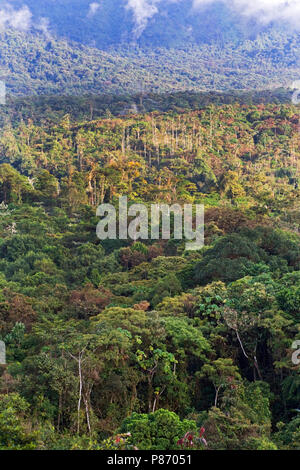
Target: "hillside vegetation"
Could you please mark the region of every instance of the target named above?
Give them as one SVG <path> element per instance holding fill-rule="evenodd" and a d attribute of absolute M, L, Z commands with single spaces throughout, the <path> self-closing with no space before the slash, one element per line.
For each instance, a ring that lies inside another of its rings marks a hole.
<path fill-rule="evenodd" d="M 57 122 L 25 120 L 18 124 L 7 121 L 0 134 L 0 337 L 7 345 L 7 365 L 0 370 L 0 447 L 19 449 L 209 449 L 248 450 L 299 449 L 300 421 L 298 411 L 300 395 L 299 367 L 292 363 L 292 344 L 299 336 L 300 287 L 299 204 L 299 108 L 286 104 L 213 104 L 190 111 L 173 110 L 81 121 L 65 115 Z M 195 252 L 185 251 L 185 241 L 100 241 L 96 236 L 96 207 L 103 202 L 117 203 L 121 194 L 129 196 L 129 202 L 205 203 L 205 248 Z"/>
<path fill-rule="evenodd" d="M 227 43 L 221 46 L 217 44 L 190 44 L 174 49 L 159 47 L 116 46 L 105 51 L 60 39 L 50 38 L 38 32 L 26 33 L 14 31 L 0 32 L 0 78 L 6 82 L 8 94 L 19 95 L 42 95 L 61 94 L 74 95 L 108 93 L 121 94 L 143 92 L 205 91 L 210 90 L 220 91 L 237 90 L 274 89 L 283 86 L 289 87 L 300 75 L 299 59 L 300 55 L 298 36 L 279 33 L 266 33 L 252 41 L 246 40 L 237 44 Z"/>

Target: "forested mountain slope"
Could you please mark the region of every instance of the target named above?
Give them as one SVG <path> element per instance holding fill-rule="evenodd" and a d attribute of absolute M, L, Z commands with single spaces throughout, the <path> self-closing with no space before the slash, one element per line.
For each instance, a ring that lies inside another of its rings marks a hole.
<path fill-rule="evenodd" d="M 250 9 L 243 0 L 227 1 L 203 0 L 107 0 L 91 2 L 87 0 L 29 1 L 9 0 L 0 7 L 0 78 L 6 81 L 9 94 L 43 94 L 122 93 L 134 93 L 141 89 L 154 92 L 191 90 L 200 91 L 206 90 L 259 89 L 290 85 L 300 77 L 298 12 L 294 1 L 286 3 L 282 0 L 278 0 L 272 9 L 269 2 L 257 1 Z"/>
<path fill-rule="evenodd" d="M 252 89 L 278 88 L 280 86 L 290 86 L 300 75 L 299 59 L 300 55 L 300 47 L 296 36 L 287 37 L 279 33 L 271 37 L 266 35 L 250 42 L 246 41 L 238 45 L 231 43 L 222 48 L 216 44 L 188 45 L 181 49 L 122 47 L 105 51 L 99 49 L 48 37 L 38 32 L 33 33 L 10 30 L 0 34 L 0 78 L 6 81 L 8 94 L 69 94 L 78 95 L 84 93 L 132 93 L 148 91 L 157 92 L 192 90 L 197 91 L 209 90 Z"/>
<path fill-rule="evenodd" d="M 0 3 L 0 80 L 6 81 L 7 103 L 0 110 L 0 450 L 278 450 L 300 450 L 300 350 L 296 350 L 300 337 L 300 132 L 299 106 L 292 104 L 290 85 L 300 78 L 299 0 L 248 1 L 232 0 L 9 0 Z M 149 211 L 151 203 L 205 205 L 205 246 L 188 252 L 185 239 L 176 239 L 173 226 L 168 240 L 98 239 L 96 229 L 98 224 L 97 207 L 106 202 L 117 208 L 120 196 L 128 196 L 128 205 L 143 203 Z"/>
<path fill-rule="evenodd" d="M 38 125 L 29 120 L 13 127 L 7 122 L 0 135 L 0 338 L 7 346 L 7 366 L 0 368 L 0 432 L 2 449 L 149 449 L 164 450 L 195 449 L 250 450 L 299 449 L 299 368 L 292 360 L 292 344 L 299 336 L 300 281 L 299 208 L 299 115 L 297 107 L 277 104 L 211 106 L 188 112 L 151 113 L 73 123 L 67 115 L 58 123 Z M 116 204 L 120 194 L 128 194 L 130 202 L 205 203 L 205 248 L 195 252 L 185 251 L 184 241 L 100 241 L 96 235 L 96 206 L 103 201 Z"/>
<path fill-rule="evenodd" d="M 278 88 L 273 90 L 249 91 L 242 92 L 234 91 L 225 93 L 213 92 L 172 92 L 163 94 L 159 93 L 139 92 L 133 95 L 129 94 L 114 95 L 110 94 L 91 94 L 79 96 L 62 95 L 20 96 L 8 96 L 5 106 L 0 107 L 0 126 L 8 122 L 14 127 L 19 125 L 20 121 L 31 121 L 35 124 L 44 123 L 58 123 L 68 113 L 71 121 L 90 121 L 102 118 L 142 114 L 156 111 L 161 112 L 171 111 L 180 112 L 198 109 L 213 104 L 217 105 L 228 104 L 265 104 L 269 103 L 278 104 L 291 103 L 293 94 L 291 89 Z"/>

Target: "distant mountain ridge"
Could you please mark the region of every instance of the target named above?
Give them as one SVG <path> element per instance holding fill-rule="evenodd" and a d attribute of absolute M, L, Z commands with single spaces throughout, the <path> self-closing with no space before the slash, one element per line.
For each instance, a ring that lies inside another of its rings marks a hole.
<path fill-rule="evenodd" d="M 296 38 L 289 38 L 279 35 L 271 37 L 267 35 L 260 37 L 255 41 L 246 41 L 237 47 L 229 43 L 224 50 L 215 45 L 189 46 L 183 49 L 149 48 L 118 48 L 104 51 L 63 40 L 49 39 L 40 33 L 8 32 L 0 34 L 0 78 L 6 82 L 8 93 L 16 95 L 66 94 L 77 95 L 89 93 L 97 94 L 101 93 L 124 94 L 151 92 L 202 91 L 210 90 L 217 91 L 263 89 L 273 89 L 282 86 L 287 87 L 295 80 L 300 79 L 300 45 Z M 273 46 L 270 52 L 270 42 Z"/>
<path fill-rule="evenodd" d="M 194 0 L 106 0 L 92 2 L 87 0 L 24 0 L 12 0 L 4 3 L 4 13 L 0 19 L 0 79 L 6 82 L 8 93 L 16 95 L 66 94 L 71 95 L 108 93 L 125 94 L 151 92 L 252 90 L 287 87 L 294 81 L 300 79 L 300 34 L 295 30 L 288 31 L 276 24 L 269 23 L 259 27 L 254 19 L 246 18 L 227 6 L 226 0 L 212 3 L 202 10 L 192 10 Z M 138 19 L 127 6 L 132 5 L 154 5 L 157 10 L 150 10 L 148 16 L 142 11 Z"/>
<path fill-rule="evenodd" d="M 210 4 L 204 3 L 203 7 L 195 9 L 193 5 L 201 0 L 37 0 L 10 0 L 9 2 L 16 11 L 26 5 L 32 14 L 32 21 L 37 24 L 42 18 L 47 19 L 49 32 L 59 38 L 67 38 L 81 43 L 85 45 L 91 45 L 101 49 L 122 44 L 130 44 L 134 42 L 143 47 L 183 47 L 188 43 L 199 44 L 215 42 L 239 41 L 249 38 L 254 38 L 258 32 L 262 32 L 274 29 L 274 25 L 259 25 L 255 19 L 242 16 L 225 1 L 217 1 Z"/>

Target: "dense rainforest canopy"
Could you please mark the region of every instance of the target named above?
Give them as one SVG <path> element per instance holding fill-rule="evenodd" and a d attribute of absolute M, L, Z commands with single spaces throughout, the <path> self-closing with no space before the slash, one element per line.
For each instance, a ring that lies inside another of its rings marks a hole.
<path fill-rule="evenodd" d="M 232 102 L 228 100 L 194 106 L 195 96 L 178 96 L 161 101 L 156 111 L 151 108 L 150 97 L 124 101 L 81 98 L 70 103 L 70 114 L 63 114 L 63 101 L 51 99 L 28 118 L 27 110 L 35 106 L 28 101 L 20 111 L 17 103 L 2 112 L 3 125 L 0 135 L 0 335 L 7 348 L 7 366 L 0 366 L 0 448 L 5 449 L 173 449 L 188 448 L 207 449 L 299 449 L 300 443 L 300 368 L 292 362 L 293 342 L 300 338 L 299 159 L 300 155 L 299 108 L 288 104 Z M 184 241 L 100 241 L 96 235 L 96 208 L 102 201 L 116 204 L 121 194 L 128 195 L 130 202 L 201 203 L 205 205 L 205 248 L 195 252 L 185 251 Z M 16 119 L 22 111 L 24 120 Z"/>
<path fill-rule="evenodd" d="M 300 76 L 299 59 L 300 55 L 299 34 L 287 34 L 275 31 L 262 33 L 251 41 L 246 39 L 237 43 L 228 41 L 227 45 L 199 43 L 201 44 L 187 43 L 175 48 L 141 46 L 134 44 L 120 45 L 116 44 L 107 49 L 99 49 L 88 44 L 71 43 L 65 39 L 46 35 L 39 31 L 0 30 L 0 79 L 5 81 L 9 93 L 16 95 L 65 94 L 74 95 L 106 93 L 122 94 L 126 93 L 147 92 L 206 91 L 218 91 L 260 89 L 273 89 L 281 86 L 290 87 Z"/>

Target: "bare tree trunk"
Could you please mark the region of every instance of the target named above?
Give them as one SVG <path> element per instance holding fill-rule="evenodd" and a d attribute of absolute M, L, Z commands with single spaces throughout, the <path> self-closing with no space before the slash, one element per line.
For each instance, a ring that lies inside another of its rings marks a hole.
<path fill-rule="evenodd" d="M 154 400 L 153 405 L 152 412 L 155 412 L 156 410 L 157 405 L 160 398 L 164 391 L 165 391 L 166 387 L 164 386 L 159 394 L 157 395 L 156 396 Z"/>
<path fill-rule="evenodd" d="M 89 433 L 91 436 L 91 429 L 89 413 L 88 399 L 85 396 L 84 399 L 86 412 L 86 416 L 87 422 Z"/>
<path fill-rule="evenodd" d="M 248 356 L 245 351 L 241 340 L 239 334 L 237 330 L 235 330 L 236 332 L 237 338 L 238 340 L 244 355 L 248 360 Z"/>
<path fill-rule="evenodd" d="M 220 385 L 220 386 L 216 388 L 215 400 L 214 405 L 216 407 L 217 407 L 219 392 L 222 385 Z"/>
<path fill-rule="evenodd" d="M 77 418 L 77 432 L 79 435 L 80 429 L 80 413 L 82 394 L 82 378 L 81 359 L 81 353 L 79 353 L 78 365 L 79 379 L 80 382 L 79 387 L 79 397 L 78 401 Z"/>

